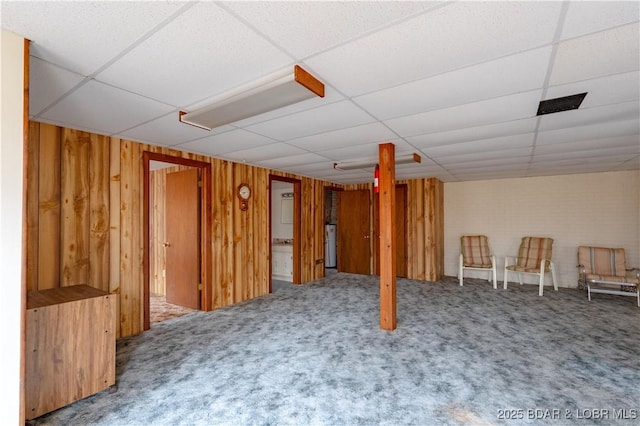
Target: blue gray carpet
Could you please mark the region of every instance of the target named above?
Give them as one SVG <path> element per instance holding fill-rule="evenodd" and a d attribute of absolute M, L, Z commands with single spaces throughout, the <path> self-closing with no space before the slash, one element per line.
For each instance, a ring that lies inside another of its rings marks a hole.
<path fill-rule="evenodd" d="M 640 311 L 633 298 L 597 294 L 590 303 L 585 293 L 573 289 L 547 290 L 542 298 L 537 295 L 537 286 L 512 284 L 508 290 L 493 290 L 485 280 L 467 279 L 462 289 L 452 277 L 434 283 L 399 279 L 397 284 L 398 328 L 393 333 L 379 329 L 379 278 L 339 273 L 304 286 L 283 286 L 270 295 L 208 313 L 198 312 L 167 321 L 138 336 L 120 339 L 117 344 L 117 393 L 102 392 L 36 419 L 35 424 L 74 425 L 383 425 L 540 424 L 638 424 L 640 415 Z"/>

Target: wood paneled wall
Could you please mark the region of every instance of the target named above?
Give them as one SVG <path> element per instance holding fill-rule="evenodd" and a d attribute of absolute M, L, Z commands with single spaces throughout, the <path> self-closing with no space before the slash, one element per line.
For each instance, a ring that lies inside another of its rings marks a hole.
<path fill-rule="evenodd" d="M 395 183 L 407 185 L 406 222 L 407 278 L 421 280 L 436 281 L 444 276 L 444 183 L 435 178 L 426 179 L 400 180 Z M 344 190 L 372 190 L 372 184 L 344 185 Z M 371 258 L 371 270 L 374 271 L 375 259 Z M 373 209 L 371 196 L 370 200 L 371 216 L 373 218 Z M 372 257 L 375 252 L 372 245 L 371 249 Z M 373 238 L 372 244 L 376 243 Z M 373 235 L 373 228 L 370 233 Z"/>
<path fill-rule="evenodd" d="M 37 290 L 81 284 L 85 284 L 107 291 L 109 287 L 109 224 L 110 216 L 109 193 L 109 176 L 110 142 L 108 137 L 36 123 L 30 123 L 28 146 L 29 156 L 27 170 L 27 286 L 28 290 Z"/>
<path fill-rule="evenodd" d="M 30 126 L 28 146 L 29 154 L 28 172 L 27 264 L 28 290 L 35 290 L 79 284 L 87 284 L 119 295 L 117 309 L 118 337 L 133 335 L 143 330 L 143 153 L 146 151 L 211 163 L 212 180 L 211 245 L 213 254 L 212 269 L 212 307 L 217 308 L 267 294 L 269 290 L 269 173 L 300 180 L 302 185 L 301 260 L 301 278 L 304 283 L 324 276 L 324 252 L 324 188 L 330 184 L 323 181 L 144 144 L 33 122 Z M 253 189 L 248 211 L 239 210 L 236 190 L 240 183 L 249 183 Z"/>

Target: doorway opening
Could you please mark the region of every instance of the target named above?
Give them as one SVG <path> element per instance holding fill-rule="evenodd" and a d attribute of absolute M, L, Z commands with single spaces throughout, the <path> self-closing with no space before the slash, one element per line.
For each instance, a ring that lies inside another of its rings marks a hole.
<path fill-rule="evenodd" d="M 143 157 L 144 188 L 143 203 L 144 230 L 143 269 L 144 273 L 143 294 L 143 330 L 151 328 L 152 300 L 156 307 L 169 308 L 173 310 L 163 316 L 176 316 L 195 310 L 211 310 L 211 243 L 210 235 L 211 223 L 211 164 L 204 162 L 145 151 Z M 164 296 L 159 305 L 157 295 Z"/>
<path fill-rule="evenodd" d="M 269 293 L 276 291 L 281 287 L 291 284 L 301 284 L 301 180 L 273 175 L 269 175 L 269 209 L 270 215 L 269 238 L 269 257 L 271 261 L 269 267 Z"/>
<path fill-rule="evenodd" d="M 327 186 L 329 187 L 325 187 L 324 196 L 324 248 L 325 276 L 333 274 L 338 271 L 337 249 L 338 223 L 338 206 L 339 192 L 342 191 L 342 188 Z"/>

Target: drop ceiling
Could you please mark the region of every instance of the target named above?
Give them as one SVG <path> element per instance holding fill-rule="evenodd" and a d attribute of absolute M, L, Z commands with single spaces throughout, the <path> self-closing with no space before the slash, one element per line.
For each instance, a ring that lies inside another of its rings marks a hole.
<path fill-rule="evenodd" d="M 640 2 L 525 1 L 497 2 L 268 2 L 23 2 L 1 1 L 1 27 L 31 40 L 30 118 L 34 120 L 341 183 L 370 182 L 373 170 L 335 171 L 334 162 L 376 160 L 380 142 L 395 143 L 396 155 L 419 153 L 422 163 L 397 166 L 397 179 L 436 177 L 445 182 L 628 170 L 640 170 Z M 326 95 L 207 131 L 178 122 L 178 110 L 190 111 L 214 97 L 297 63 L 325 83 Z M 536 117 L 539 101 L 588 92 L 579 109 Z"/>

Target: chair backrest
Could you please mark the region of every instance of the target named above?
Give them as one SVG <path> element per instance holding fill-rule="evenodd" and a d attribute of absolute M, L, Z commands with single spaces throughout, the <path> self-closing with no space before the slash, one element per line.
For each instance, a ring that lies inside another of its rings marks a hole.
<path fill-rule="evenodd" d="M 586 273 L 608 276 L 614 276 L 625 277 L 626 273 L 626 269 L 625 250 L 621 248 L 608 248 L 600 247 L 580 246 L 578 249 L 578 264 L 584 266 Z"/>
<path fill-rule="evenodd" d="M 463 262 L 464 266 L 481 267 L 491 267 L 491 254 L 488 242 L 488 238 L 484 235 L 476 235 L 472 236 L 462 236 L 460 240 L 461 242 L 461 252 L 463 256 Z"/>
<path fill-rule="evenodd" d="M 524 268 L 539 268 L 542 259 L 551 260 L 552 258 L 552 251 L 553 239 L 551 238 L 535 237 L 523 237 L 520 246 L 518 254 L 517 265 Z M 546 263 L 545 267 L 545 271 L 549 271 L 549 263 Z"/>

